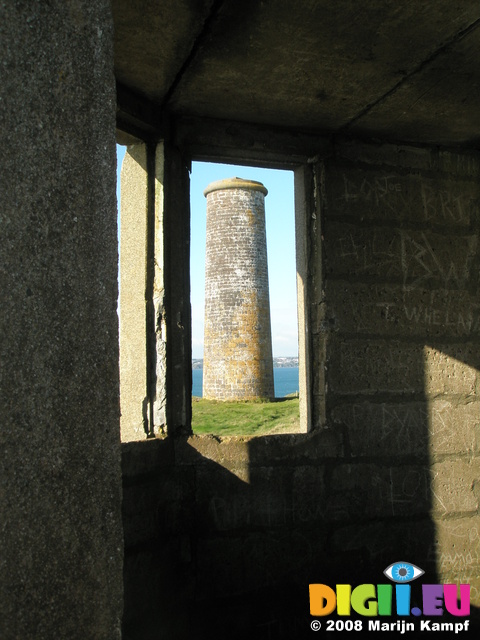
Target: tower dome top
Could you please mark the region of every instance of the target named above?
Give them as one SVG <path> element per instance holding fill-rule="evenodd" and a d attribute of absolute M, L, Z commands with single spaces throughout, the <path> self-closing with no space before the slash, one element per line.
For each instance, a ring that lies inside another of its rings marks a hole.
<path fill-rule="evenodd" d="M 268 194 L 268 191 L 264 185 L 260 182 L 252 180 L 248 180 L 237 177 L 233 177 L 212 182 L 207 186 L 203 192 L 205 196 L 214 191 L 228 189 L 242 189 L 259 191 L 266 195 Z"/>

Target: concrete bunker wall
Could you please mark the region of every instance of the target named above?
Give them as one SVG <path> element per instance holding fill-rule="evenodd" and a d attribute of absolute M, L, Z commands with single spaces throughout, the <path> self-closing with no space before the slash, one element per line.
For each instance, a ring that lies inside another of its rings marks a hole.
<path fill-rule="evenodd" d="M 330 155 L 305 168 L 306 198 L 303 225 L 308 277 L 304 283 L 307 364 L 311 431 L 306 434 L 253 438 L 173 437 L 123 445 L 125 557 L 125 638 L 206 637 L 213 628 L 219 637 L 291 637 L 303 633 L 308 623 L 308 582 L 378 583 L 389 563 L 403 558 L 425 569 L 430 582 L 469 582 L 472 587 L 472 605 L 480 606 L 480 569 L 478 493 L 479 326 L 478 300 L 479 156 L 423 149 L 350 143 L 337 145 Z"/>
<path fill-rule="evenodd" d="M 309 621 L 306 584 L 312 581 L 376 582 L 387 564 L 401 556 L 428 570 L 429 579 L 471 582 L 473 604 L 479 606 L 478 425 L 478 155 L 352 144 L 336 147 L 334 155 L 311 164 L 305 221 L 309 277 L 305 283 L 311 433 L 255 439 L 185 438 L 189 431 L 188 316 L 188 171 L 176 149 L 167 149 L 163 227 L 168 230 L 163 278 L 166 331 L 165 415 L 170 437 L 123 444 L 125 563 L 124 638 L 211 637 L 212 627 L 221 637 L 291 637 Z M 7 120 L 2 129 L 2 243 L 3 339 L 1 359 L 2 387 L 2 492 L 0 634 L 1 638 L 120 638 L 122 541 L 120 514 L 117 297 L 114 148 L 115 102 L 110 4 L 103 0 L 69 2 L 1 4 L 2 108 Z M 155 272 L 150 272 L 149 291 L 155 296 Z M 157 321 L 160 307 L 149 310 Z"/>

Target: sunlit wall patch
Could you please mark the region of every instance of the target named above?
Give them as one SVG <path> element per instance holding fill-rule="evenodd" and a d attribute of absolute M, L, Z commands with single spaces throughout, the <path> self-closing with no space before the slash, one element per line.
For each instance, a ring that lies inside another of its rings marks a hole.
<path fill-rule="evenodd" d="M 407 583 L 416 579 L 425 573 L 422 569 L 408 562 L 403 562 L 399 561 L 391 564 L 383 571 L 387 578 L 397 583 Z"/>

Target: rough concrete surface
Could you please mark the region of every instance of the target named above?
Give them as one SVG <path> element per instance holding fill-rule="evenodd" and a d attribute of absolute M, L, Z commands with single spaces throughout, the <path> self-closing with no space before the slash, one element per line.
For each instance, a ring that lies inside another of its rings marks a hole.
<path fill-rule="evenodd" d="M 241 3 L 218 0 L 197 2 L 162 0 L 160 12 L 155 2 L 132 3 L 125 0 L 113 0 L 116 35 L 116 76 L 124 84 L 153 103 L 165 105 L 175 114 L 278 126 L 297 131 L 342 134 L 416 143 L 475 146 L 480 136 L 478 70 L 479 66 L 480 10 L 477 0 L 464 0 L 458 5 L 445 0 L 381 2 L 371 0 L 360 5 L 354 0 L 344 0 L 332 6 L 331 0 L 298 0 L 293 8 L 291 0 L 245 0 Z"/>
<path fill-rule="evenodd" d="M 145 439 L 148 429 L 147 366 L 146 347 L 146 273 L 147 251 L 146 239 L 148 199 L 147 170 L 147 156 L 146 145 L 138 144 L 129 147 L 125 154 L 121 172 L 121 241 L 119 279 L 120 294 L 119 303 L 120 337 L 120 379 L 121 401 L 121 433 L 122 441 Z"/>
<path fill-rule="evenodd" d="M 0 502 L 0 636 L 2 640 L 68 638 L 119 639 L 122 608 L 122 552 L 119 423 L 117 297 L 117 256 L 115 194 L 115 114 L 111 15 L 108 1 L 29 3 L 0 2 L 0 143 L 2 148 L 0 177 L 1 257 L 1 302 Z"/>
<path fill-rule="evenodd" d="M 383 581 L 383 569 L 400 557 L 424 569 L 429 583 L 470 583 L 473 627 L 477 624 L 480 601 L 478 418 L 479 364 L 476 343 L 478 248 L 478 163 L 464 155 L 443 153 L 441 163 L 434 150 L 359 143 L 341 144 L 313 167 L 317 188 L 300 213 L 315 203 L 315 216 L 304 216 L 299 223 L 319 225 L 305 237 L 305 321 L 311 332 L 309 350 L 311 433 L 285 436 L 251 437 L 195 437 L 146 443 L 142 455 L 131 445 L 123 451 L 127 559 L 124 631 L 127 638 L 161 637 L 159 629 L 183 637 L 221 636 L 267 638 L 310 637 L 307 586 L 311 582 L 357 584 Z M 170 568 L 160 577 L 148 568 L 154 565 Z M 162 610 L 155 610 L 154 602 L 164 602 Z"/>
<path fill-rule="evenodd" d="M 0 276 L 1 280 L 0 401 L 0 639 L 157 640 L 311 638 L 307 584 L 377 584 L 387 566 L 401 558 L 422 568 L 429 583 L 470 583 L 472 637 L 478 637 L 480 604 L 479 425 L 479 138 L 480 7 L 477 0 L 371 1 L 284 0 L 126 1 L 0 2 Z M 302 422 L 306 433 L 254 438 L 191 437 L 191 322 L 189 280 L 189 171 L 193 159 L 253 162 L 296 170 L 296 221 L 301 330 Z M 116 209 L 115 204 L 115 79 L 120 138 L 147 144 L 148 194 L 145 271 L 146 336 L 144 353 L 151 426 L 165 417 L 167 435 L 123 444 L 120 470 Z"/>
<path fill-rule="evenodd" d="M 199 438 L 151 443 L 151 453 L 142 460 L 132 447 L 124 451 L 124 517 L 127 546 L 125 635 L 151 637 L 162 630 L 195 637 L 226 632 L 241 593 L 243 622 L 236 627 L 233 637 L 252 636 L 301 634 L 308 620 L 302 587 L 312 580 L 375 581 L 393 557 L 406 557 L 426 570 L 430 582 L 466 582 L 471 585 L 473 623 L 478 613 L 478 401 L 477 306 L 479 163 L 472 154 L 350 142 L 339 146 L 326 158 L 313 165 L 317 188 L 299 208 L 297 225 L 312 225 L 303 236 L 304 318 L 312 333 L 309 348 L 310 418 L 313 429 L 311 434 L 258 438 Z M 173 568 L 160 579 L 149 567 L 156 564 Z M 165 601 L 165 609 L 154 614 L 154 601 Z M 288 606 L 278 592 L 283 588 L 289 593 Z M 188 620 L 181 613 L 185 608 L 193 613 Z M 307 216 L 313 201 L 316 215 Z M 174 602 L 173 593 L 184 595 Z"/>

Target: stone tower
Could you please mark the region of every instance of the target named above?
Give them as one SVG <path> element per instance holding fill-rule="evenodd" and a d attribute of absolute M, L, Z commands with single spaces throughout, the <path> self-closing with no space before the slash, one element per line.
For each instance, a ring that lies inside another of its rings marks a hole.
<path fill-rule="evenodd" d="M 212 182 L 204 191 L 207 201 L 206 273 L 203 390 L 204 398 L 224 400 L 242 400 L 274 397 L 273 367 L 269 299 L 264 197 L 269 192 L 260 182 L 233 178 Z"/>

